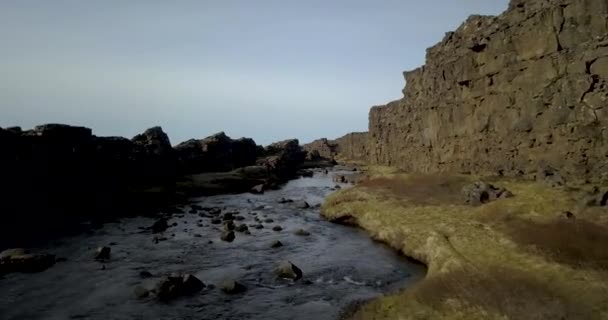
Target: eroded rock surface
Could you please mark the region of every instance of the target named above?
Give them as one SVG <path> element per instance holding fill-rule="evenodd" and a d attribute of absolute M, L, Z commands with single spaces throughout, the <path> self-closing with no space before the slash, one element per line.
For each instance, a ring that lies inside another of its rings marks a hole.
<path fill-rule="evenodd" d="M 429 172 L 449 171 L 453 172 L 500 173 L 507 175 L 535 174 L 538 168 L 547 165 L 559 168 L 562 175 L 605 179 L 607 170 L 608 131 L 605 127 L 608 119 L 608 2 L 598 0 L 536 0 L 530 1 L 512 0 L 506 12 L 499 16 L 472 16 L 454 32 L 449 32 L 441 42 L 427 50 L 426 66 L 404 73 L 407 84 L 403 92 L 405 98 L 372 109 L 370 113 L 370 133 L 369 158 L 372 163 L 397 166 L 408 171 Z"/>

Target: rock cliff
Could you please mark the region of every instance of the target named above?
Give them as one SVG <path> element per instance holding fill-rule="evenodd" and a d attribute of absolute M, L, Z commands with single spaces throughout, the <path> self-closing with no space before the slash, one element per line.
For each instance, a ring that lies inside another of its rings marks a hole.
<path fill-rule="evenodd" d="M 555 167 L 566 177 L 607 178 L 608 161 L 608 1 L 602 0 L 512 0 L 507 11 L 499 16 L 472 16 L 454 32 L 448 32 L 441 42 L 427 50 L 426 66 L 404 73 L 406 81 L 403 99 L 370 110 L 368 155 L 371 163 L 396 166 L 408 171 L 429 172 L 468 172 L 513 175 L 535 175 L 539 168 Z"/>
<path fill-rule="evenodd" d="M 329 140 L 325 138 L 316 140 L 303 146 L 304 150 L 308 153 L 308 158 L 312 160 L 320 158 L 327 159 L 338 159 L 342 161 L 367 161 L 369 152 L 368 149 L 368 132 L 354 132 L 333 140 Z"/>

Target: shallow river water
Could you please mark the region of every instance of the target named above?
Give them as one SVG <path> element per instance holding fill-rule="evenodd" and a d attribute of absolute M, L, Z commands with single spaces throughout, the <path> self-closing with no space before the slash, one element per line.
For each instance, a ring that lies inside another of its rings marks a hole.
<path fill-rule="evenodd" d="M 178 223 L 164 233 L 168 240 L 155 243 L 151 233 L 140 228 L 149 226 L 156 220 L 144 217 L 123 219 L 106 225 L 92 233 L 61 239 L 46 247 L 34 249 L 67 258 L 44 272 L 35 274 L 9 274 L 0 279 L 0 319 L 311 319 L 336 319 L 344 308 L 354 303 L 406 287 L 424 277 L 424 268 L 408 261 L 386 246 L 372 241 L 363 231 L 327 222 L 319 216 L 319 207 L 334 185 L 332 175 L 317 171 L 313 178 L 303 178 L 291 181 L 280 190 L 258 195 L 249 194 L 216 196 L 193 199 L 193 203 L 206 207 L 219 207 L 227 211 L 237 211 L 246 219 L 235 223 L 255 224 L 255 216 L 262 220 L 273 219 L 272 223 L 263 223 L 264 229 L 249 228 L 251 235 L 236 232 L 236 239 L 231 244 L 220 240 L 221 226 L 211 224 L 210 219 L 194 214 L 172 215 L 169 224 Z M 245 285 L 248 291 L 237 295 L 227 295 L 218 288 L 210 286 L 194 296 L 184 297 L 169 303 L 158 302 L 152 297 L 139 301 L 132 291 L 138 284 L 151 290 L 163 275 L 174 273 L 192 273 L 206 284 L 216 285 L 227 279 L 234 279 Z M 273 270 L 283 260 L 288 260 L 304 271 L 303 279 L 295 282 L 276 278 Z M 95 247 L 111 246 L 111 260 L 103 264 L 92 259 Z M 298 209 L 295 203 L 278 203 L 281 198 L 307 201 L 312 208 Z M 311 235 L 306 237 L 294 234 L 297 229 L 307 230 Z M 285 246 L 271 249 L 271 242 L 279 239 Z M 154 277 L 145 279 L 140 278 L 141 271 L 149 271 Z M 271 230 L 276 224 L 284 229 L 279 232 Z"/>

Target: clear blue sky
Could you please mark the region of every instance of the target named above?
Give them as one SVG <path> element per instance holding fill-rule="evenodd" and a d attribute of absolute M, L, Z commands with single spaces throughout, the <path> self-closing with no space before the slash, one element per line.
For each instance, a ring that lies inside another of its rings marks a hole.
<path fill-rule="evenodd" d="M 68 123 L 91 127 L 97 135 L 118 135 L 130 137 L 153 125 L 161 125 L 169 134 L 173 144 L 192 138 L 201 138 L 222 130 L 232 137 L 249 136 L 262 144 L 293 137 L 305 142 L 321 137 L 335 138 L 351 131 L 366 131 L 369 107 L 400 98 L 403 85 L 402 71 L 415 68 L 424 63 L 425 49 L 441 40 L 445 32 L 453 30 L 471 14 L 498 14 L 506 9 L 508 0 L 365 0 L 218 0 L 214 1 L 96 0 L 2 0 L 0 6 L 0 126 L 20 125 L 25 128 L 48 122 Z"/>

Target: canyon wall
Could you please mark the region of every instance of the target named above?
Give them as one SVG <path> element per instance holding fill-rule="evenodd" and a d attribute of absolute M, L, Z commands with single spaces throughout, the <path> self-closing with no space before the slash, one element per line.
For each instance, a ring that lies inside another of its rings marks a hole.
<path fill-rule="evenodd" d="M 408 171 L 427 172 L 466 172 L 514 175 L 535 175 L 539 169 L 553 167 L 565 176 L 590 179 L 606 178 L 608 164 L 608 0 L 512 0 L 507 10 L 500 16 L 472 16 L 454 32 L 449 32 L 440 43 L 427 50 L 426 66 L 404 73 L 406 81 L 403 98 L 383 106 L 373 107 L 370 113 L 368 154 L 371 163 L 396 166 Z"/>
<path fill-rule="evenodd" d="M 362 162 L 366 162 L 368 158 L 368 132 L 353 132 L 346 135 L 335 140 L 334 141 L 336 145 L 336 151 L 340 159 L 351 161 Z"/>

